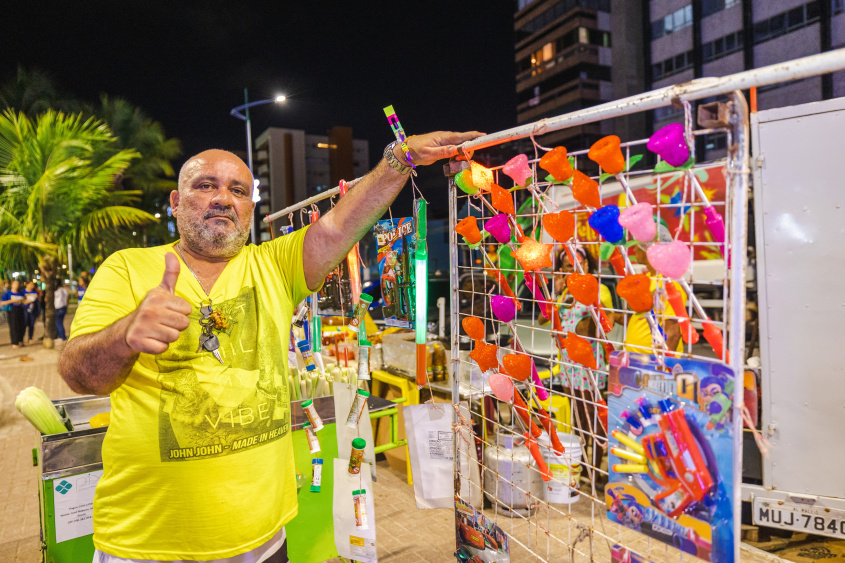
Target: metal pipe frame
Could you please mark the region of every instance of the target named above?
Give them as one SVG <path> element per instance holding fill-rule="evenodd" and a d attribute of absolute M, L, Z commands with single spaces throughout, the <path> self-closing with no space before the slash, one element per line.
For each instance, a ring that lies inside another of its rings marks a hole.
<path fill-rule="evenodd" d="M 845 69 L 845 48 L 726 76 L 702 78 L 602 104 L 576 112 L 542 120 L 480 137 L 459 146 L 465 150 L 477 150 L 498 145 L 510 141 L 580 125 L 667 106 L 677 101 L 691 101 L 714 96 L 728 95 L 735 91 L 814 76 Z"/>

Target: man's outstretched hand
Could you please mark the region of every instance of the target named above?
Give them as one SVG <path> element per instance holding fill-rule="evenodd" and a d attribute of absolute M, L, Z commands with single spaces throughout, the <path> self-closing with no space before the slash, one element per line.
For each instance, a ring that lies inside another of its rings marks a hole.
<path fill-rule="evenodd" d="M 485 134 L 477 131 L 467 132 L 455 132 L 437 131 L 425 134 L 411 136 L 406 141 L 414 165 L 429 165 L 440 159 L 449 158 L 457 154 L 457 145 L 474 139 Z M 406 161 L 401 149 L 398 145 L 394 150 L 394 154 L 402 161 Z"/>

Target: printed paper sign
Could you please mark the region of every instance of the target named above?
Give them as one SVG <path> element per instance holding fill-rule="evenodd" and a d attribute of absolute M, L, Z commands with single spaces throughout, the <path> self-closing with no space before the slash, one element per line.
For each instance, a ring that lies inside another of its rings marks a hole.
<path fill-rule="evenodd" d="M 102 470 L 59 478 L 53 480 L 53 497 L 56 533 L 56 544 L 69 540 L 93 534 L 93 502 L 96 485 L 103 474 Z"/>

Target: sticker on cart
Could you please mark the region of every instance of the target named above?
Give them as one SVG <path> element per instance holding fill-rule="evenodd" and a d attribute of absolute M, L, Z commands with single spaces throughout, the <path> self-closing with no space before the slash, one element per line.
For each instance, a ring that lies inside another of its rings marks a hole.
<path fill-rule="evenodd" d="M 58 478 L 53 481 L 53 505 L 55 517 L 56 543 L 58 543 L 93 534 L 93 502 L 96 486 L 104 471 L 97 471 Z"/>
<path fill-rule="evenodd" d="M 350 536 L 350 550 L 352 559 L 358 561 L 373 560 L 373 561 L 377 560 L 377 552 L 374 540 L 369 538 L 363 538 L 355 536 Z"/>

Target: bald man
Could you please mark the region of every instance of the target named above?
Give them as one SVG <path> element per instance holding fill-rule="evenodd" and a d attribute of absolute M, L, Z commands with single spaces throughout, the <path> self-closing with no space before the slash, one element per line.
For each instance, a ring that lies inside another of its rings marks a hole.
<path fill-rule="evenodd" d="M 379 164 L 315 224 L 265 244 L 245 246 L 253 219 L 252 174 L 241 160 L 227 151 L 207 150 L 186 161 L 170 200 L 180 236 L 179 242 L 155 248 L 121 250 L 108 258 L 94 276 L 74 320 L 70 338 L 60 358 L 59 371 L 71 389 L 79 393 L 111 395 L 111 423 L 103 444 L 103 471 L 94 499 L 94 562 L 155 561 L 227 561 L 236 563 L 287 562 L 284 525 L 297 514 L 297 499 L 287 378 L 287 345 L 294 306 L 320 287 L 323 279 L 386 211 L 406 182 L 410 170 L 400 147 L 391 143 Z M 427 165 L 456 154 L 456 145 L 482 134 L 437 132 L 410 138 L 407 142 L 414 165 Z"/>

